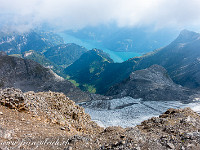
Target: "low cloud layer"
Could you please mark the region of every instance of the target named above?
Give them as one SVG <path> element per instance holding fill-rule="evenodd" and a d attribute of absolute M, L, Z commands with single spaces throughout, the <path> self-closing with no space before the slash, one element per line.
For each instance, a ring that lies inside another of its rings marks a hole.
<path fill-rule="evenodd" d="M 167 26 L 179 28 L 190 27 L 196 27 L 200 25 L 200 1 L 198 0 L 131 0 L 0 0 L 0 25 L 4 27 L 12 28 L 16 28 L 19 30 L 26 30 L 37 27 L 43 25 L 48 25 L 62 30 L 69 29 L 79 29 L 89 25 L 93 26 L 101 24 L 107 24 L 115 22 L 120 26 L 145 26 L 154 25 L 156 28 L 169 27 Z"/>

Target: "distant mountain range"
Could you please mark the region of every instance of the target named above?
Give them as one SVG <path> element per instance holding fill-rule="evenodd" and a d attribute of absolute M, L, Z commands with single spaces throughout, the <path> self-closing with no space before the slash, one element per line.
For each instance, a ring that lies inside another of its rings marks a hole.
<path fill-rule="evenodd" d="M 140 57 L 135 57 L 121 63 L 114 63 L 108 54 L 98 49 L 94 49 L 89 51 L 83 47 L 72 43 L 65 44 L 60 36 L 52 33 L 33 32 L 21 34 L 14 33 L 10 34 L 1 33 L 0 48 L 9 55 L 16 56 L 22 58 L 31 59 L 52 70 L 59 75 L 67 79 L 75 85 L 85 91 L 89 91 L 91 93 L 106 94 L 110 96 L 117 96 L 123 95 L 124 88 L 127 89 L 127 83 L 133 83 L 135 87 L 132 91 L 128 90 L 128 94 L 124 94 L 124 96 L 130 96 L 135 97 L 135 95 L 131 93 L 139 87 L 130 80 L 131 74 L 138 70 L 146 69 L 155 64 L 162 66 L 160 70 L 162 73 L 162 67 L 166 68 L 167 73 L 174 83 L 167 87 L 167 89 L 174 91 L 178 89 L 182 92 L 187 92 L 186 88 L 199 89 L 200 85 L 200 62 L 200 55 L 199 51 L 200 47 L 200 34 L 187 30 L 183 30 L 177 38 L 167 46 L 154 51 Z M 156 79 L 151 81 L 152 83 L 163 78 L 160 76 Z M 138 85 L 140 86 L 147 86 L 146 82 Z M 175 89 L 169 89 L 172 87 L 176 87 Z M 189 96 L 190 94 L 186 94 L 185 97 Z M 143 96 L 138 95 L 144 98 L 147 95 Z M 177 85 L 184 86 L 181 88 Z M 189 90 L 189 92 L 193 93 L 194 92 Z M 151 84 L 148 85 L 150 88 Z"/>

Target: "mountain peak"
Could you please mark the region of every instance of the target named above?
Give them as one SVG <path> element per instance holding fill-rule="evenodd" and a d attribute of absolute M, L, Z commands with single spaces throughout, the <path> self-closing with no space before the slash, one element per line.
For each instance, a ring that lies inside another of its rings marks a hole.
<path fill-rule="evenodd" d="M 186 29 L 185 29 L 181 31 L 179 35 L 175 41 L 181 43 L 179 42 L 183 43 L 188 42 L 195 40 L 200 37 L 200 34 Z"/>
<path fill-rule="evenodd" d="M 185 29 L 181 31 L 180 34 L 180 35 L 184 36 L 193 35 L 199 35 L 199 33 Z"/>

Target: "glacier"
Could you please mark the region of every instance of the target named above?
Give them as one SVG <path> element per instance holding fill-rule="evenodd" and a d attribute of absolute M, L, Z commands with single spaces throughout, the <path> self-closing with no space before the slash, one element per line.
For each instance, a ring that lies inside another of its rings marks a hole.
<path fill-rule="evenodd" d="M 131 127 L 135 126 L 139 124 L 143 121 L 149 119 L 149 118 L 158 116 L 162 113 L 164 113 L 167 109 L 172 108 L 182 108 L 189 107 L 195 111 L 199 113 L 200 111 L 200 102 L 198 101 L 194 101 L 191 103 L 184 103 L 180 101 L 142 101 L 142 99 L 134 99 L 130 97 L 125 97 L 120 99 L 102 100 L 95 100 L 87 102 L 79 103 L 79 105 L 85 108 L 85 112 L 89 114 L 91 116 L 92 120 L 102 127 L 115 126 L 120 126 L 124 128 L 127 127 Z"/>

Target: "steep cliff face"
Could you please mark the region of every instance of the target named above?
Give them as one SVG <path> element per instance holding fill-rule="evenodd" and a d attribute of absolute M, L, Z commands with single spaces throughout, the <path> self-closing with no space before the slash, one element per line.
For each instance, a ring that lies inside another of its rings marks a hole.
<path fill-rule="evenodd" d="M 21 89 L 23 91 L 49 91 L 49 90 L 58 92 L 62 92 L 64 93 L 73 100 L 77 101 L 81 101 L 90 100 L 90 96 L 86 93 L 82 92 L 79 88 L 75 87 L 72 83 L 58 76 L 48 68 L 45 68 L 39 64 L 31 60 L 23 59 L 15 57 L 7 56 L 0 56 L 0 86 L 1 88 L 12 87 Z"/>
<path fill-rule="evenodd" d="M 189 98 L 194 92 L 188 89 L 182 87 L 174 83 L 168 75 L 166 70 L 162 67 L 158 65 L 154 65 L 150 67 L 145 69 L 136 71 L 131 73 L 128 79 L 127 79 L 113 87 L 108 91 L 107 95 L 115 95 L 115 97 L 121 97 L 130 96 L 134 98 L 141 98 L 144 100 L 162 100 L 166 101 L 171 100 L 189 100 Z"/>

